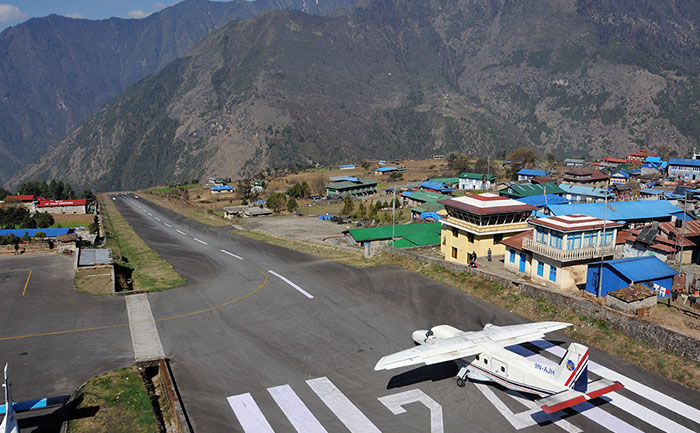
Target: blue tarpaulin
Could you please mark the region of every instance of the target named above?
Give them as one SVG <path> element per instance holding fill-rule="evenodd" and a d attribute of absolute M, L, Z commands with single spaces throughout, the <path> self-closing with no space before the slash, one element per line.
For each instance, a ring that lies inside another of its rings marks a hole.
<path fill-rule="evenodd" d="M 433 218 L 434 219 L 437 221 L 441 220 L 441 217 L 435 212 L 423 212 L 420 214 L 420 218 L 423 219 Z"/>
<path fill-rule="evenodd" d="M 18 237 L 22 237 L 26 234 L 31 237 L 35 236 L 37 232 L 42 232 L 48 237 L 56 237 L 60 235 L 64 235 L 70 233 L 71 229 L 69 228 L 42 228 L 38 229 L 0 229 L 0 236 L 4 236 L 9 234 L 13 234 Z"/>

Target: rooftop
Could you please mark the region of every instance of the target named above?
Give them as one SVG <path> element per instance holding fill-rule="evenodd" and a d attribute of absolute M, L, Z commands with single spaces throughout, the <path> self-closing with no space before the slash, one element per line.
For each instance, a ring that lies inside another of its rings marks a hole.
<path fill-rule="evenodd" d="M 510 196 L 516 198 L 538 195 L 551 194 L 560 194 L 565 192 L 554 183 L 534 184 L 526 183 L 527 184 L 512 185 L 498 192 L 501 194 Z"/>
<path fill-rule="evenodd" d="M 622 227 L 624 225 L 613 221 L 606 220 L 582 214 L 565 215 L 533 219 L 529 221 L 531 224 L 546 227 L 564 232 L 572 232 L 592 230 L 605 228 L 610 229 Z"/>
<path fill-rule="evenodd" d="M 626 221 L 644 219 L 654 219 L 670 217 L 673 213 L 681 211 L 678 207 L 673 205 L 666 200 L 644 200 L 637 201 L 611 202 L 607 204 L 607 212 L 604 203 L 585 203 L 554 205 L 549 205 L 548 207 L 552 214 L 556 216 L 574 214 L 583 214 L 615 221 Z"/>
<path fill-rule="evenodd" d="M 419 191 L 412 192 L 410 191 L 402 192 L 401 195 L 415 201 L 424 202 L 424 203 L 431 202 L 437 203 L 440 200 L 452 198 L 449 196 L 434 192 L 430 191 L 421 190 Z"/>
<path fill-rule="evenodd" d="M 533 233 L 533 229 L 529 229 L 517 234 L 513 236 L 503 240 L 500 243 L 515 249 L 519 251 L 523 250 L 522 244 L 524 239 L 528 238 L 532 238 Z"/>
<path fill-rule="evenodd" d="M 49 207 L 72 206 L 84 206 L 88 203 L 86 199 L 68 200 L 52 200 L 40 199 L 39 203 L 36 207 Z"/>
<path fill-rule="evenodd" d="M 516 200 L 539 208 L 544 207 L 550 204 L 568 204 L 569 200 L 557 195 L 549 194 L 547 195 L 535 195 L 524 197 L 517 198 Z"/>
<path fill-rule="evenodd" d="M 654 280 L 670 277 L 676 275 L 676 271 L 664 262 L 653 256 L 642 256 L 640 257 L 633 257 L 613 260 L 605 262 L 605 266 L 609 267 L 613 269 L 630 281 L 639 282 Z"/>
<path fill-rule="evenodd" d="M 517 174 L 519 175 L 528 176 L 547 176 L 551 173 L 550 172 L 546 170 L 542 170 L 532 169 L 522 168 L 524 169 L 519 170 Z"/>
<path fill-rule="evenodd" d="M 700 160 L 695 159 L 675 158 L 670 158 L 668 162 L 669 165 L 682 166 L 700 166 Z"/>
<path fill-rule="evenodd" d="M 490 193 L 483 193 L 481 194 L 471 195 L 443 200 L 438 201 L 443 205 L 459 209 L 471 213 L 483 215 L 488 214 L 530 211 L 537 209 L 536 207 L 521 202 L 516 200 Z"/>
<path fill-rule="evenodd" d="M 472 173 L 471 173 L 464 172 L 460 174 L 459 178 L 470 179 L 482 180 L 482 179 L 490 181 L 495 181 L 496 177 L 492 174 Z"/>
<path fill-rule="evenodd" d="M 603 188 L 594 188 L 580 185 L 560 184 L 559 187 L 566 193 L 600 198 L 604 199 L 606 195 L 610 198 L 610 197 L 614 197 L 614 194 L 610 192 Z"/>
<path fill-rule="evenodd" d="M 439 221 L 433 223 L 409 224 L 396 225 L 392 229 L 392 225 L 376 227 L 351 229 L 348 231 L 355 241 L 359 242 L 383 240 L 390 240 L 393 232 L 395 238 L 402 238 L 405 242 L 397 242 L 395 247 L 399 248 L 412 246 L 433 245 L 438 245 L 440 242 L 440 234 L 442 225 Z"/>
<path fill-rule="evenodd" d="M 564 171 L 564 179 L 579 180 L 603 180 L 608 179 L 608 176 L 602 172 L 597 170 L 573 169 Z"/>

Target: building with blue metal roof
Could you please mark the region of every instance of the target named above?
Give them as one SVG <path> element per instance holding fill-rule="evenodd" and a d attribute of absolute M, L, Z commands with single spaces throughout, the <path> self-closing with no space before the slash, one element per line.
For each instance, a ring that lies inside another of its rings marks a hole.
<path fill-rule="evenodd" d="M 613 193 L 604 188 L 596 188 L 580 185 L 566 184 L 562 183 L 558 187 L 564 191 L 561 195 L 572 203 L 579 202 L 589 203 L 594 202 L 604 202 L 607 195 L 608 200 L 613 200 L 615 196 Z"/>
<path fill-rule="evenodd" d="M 543 170 L 531 169 L 524 168 L 520 170 L 519 169 L 518 173 L 518 180 L 520 181 L 525 180 L 529 180 L 535 177 L 542 177 L 549 176 L 551 172 L 547 170 Z"/>
<path fill-rule="evenodd" d="M 568 204 L 570 200 L 557 195 L 551 194 L 543 195 L 536 195 L 517 198 L 515 200 L 540 208 L 544 207 L 550 204 Z"/>
<path fill-rule="evenodd" d="M 58 236 L 63 235 L 70 233 L 73 230 L 69 228 L 47 228 L 29 229 L 26 228 L 22 229 L 0 229 L 0 236 L 5 236 L 9 234 L 12 234 L 18 237 L 22 237 L 26 234 L 30 237 L 34 237 L 38 232 L 43 232 L 47 238 L 54 238 Z"/>
<path fill-rule="evenodd" d="M 671 221 L 673 215 L 682 212 L 680 208 L 672 204 L 666 200 L 644 200 L 640 201 L 609 202 L 606 211 L 604 203 L 584 203 L 553 205 L 546 206 L 552 215 L 557 216 L 575 214 L 583 214 L 619 222 L 625 222 L 629 224 L 638 224 L 655 221 Z"/>
<path fill-rule="evenodd" d="M 601 263 L 596 263 L 588 265 L 586 284 L 586 291 L 597 295 L 600 286 L 600 297 L 606 296 L 608 292 L 624 288 L 636 283 L 640 283 L 656 290 L 659 297 L 669 296 L 672 289 L 673 277 L 678 273 L 664 262 L 653 256 L 640 256 L 607 261 L 602 263 L 602 287 L 600 283 Z"/>
<path fill-rule="evenodd" d="M 420 188 L 426 190 L 435 192 L 443 194 L 450 194 L 453 192 L 454 188 L 449 187 L 444 184 L 439 182 L 429 181 L 425 181 L 420 184 Z"/>
<path fill-rule="evenodd" d="M 228 185 L 215 185 L 210 188 L 211 193 L 214 194 L 229 193 L 233 193 L 235 190 L 234 186 Z"/>
<path fill-rule="evenodd" d="M 668 176 L 680 180 L 693 181 L 700 180 L 700 160 L 696 159 L 670 158 L 668 162 Z"/>

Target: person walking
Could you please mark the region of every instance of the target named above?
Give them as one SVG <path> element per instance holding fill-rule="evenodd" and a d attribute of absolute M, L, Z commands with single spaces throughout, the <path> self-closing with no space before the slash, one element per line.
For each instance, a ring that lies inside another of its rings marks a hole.
<path fill-rule="evenodd" d="M 19 246 L 17 242 L 15 242 L 14 245 L 14 255 L 19 255 Z"/>
<path fill-rule="evenodd" d="M 492 260 L 492 250 L 489 248 L 487 252 L 487 258 L 488 262 L 491 262 Z"/>

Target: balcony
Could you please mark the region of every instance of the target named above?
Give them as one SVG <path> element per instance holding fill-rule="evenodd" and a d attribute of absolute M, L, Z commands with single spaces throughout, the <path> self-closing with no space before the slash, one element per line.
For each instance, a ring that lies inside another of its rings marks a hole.
<path fill-rule="evenodd" d="M 526 230 L 529 227 L 526 221 L 480 226 L 449 216 L 443 221 L 449 225 L 457 227 L 478 235 L 486 235 L 490 234 L 503 233 Z"/>
<path fill-rule="evenodd" d="M 611 245 L 603 247 L 595 247 L 567 250 L 562 250 L 543 244 L 535 242 L 535 240 L 531 238 L 525 238 L 522 243 L 523 249 L 527 250 L 561 262 L 582 261 L 600 258 L 603 253 L 607 256 L 614 254 L 614 245 Z"/>

